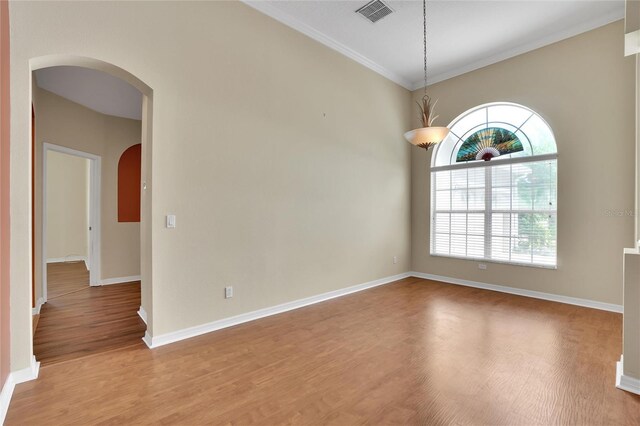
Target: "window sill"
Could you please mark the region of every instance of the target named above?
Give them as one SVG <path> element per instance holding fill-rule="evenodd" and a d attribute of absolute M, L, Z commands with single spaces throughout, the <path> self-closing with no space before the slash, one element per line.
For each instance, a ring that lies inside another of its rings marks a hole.
<path fill-rule="evenodd" d="M 512 266 L 525 267 L 529 267 L 533 268 L 542 269 L 557 270 L 558 266 L 556 265 L 538 264 L 518 262 L 504 261 L 494 260 L 490 260 L 482 258 L 472 258 L 468 257 L 447 255 L 429 253 L 431 257 L 436 257 L 445 258 L 468 261 L 478 263 L 489 263 Z"/>

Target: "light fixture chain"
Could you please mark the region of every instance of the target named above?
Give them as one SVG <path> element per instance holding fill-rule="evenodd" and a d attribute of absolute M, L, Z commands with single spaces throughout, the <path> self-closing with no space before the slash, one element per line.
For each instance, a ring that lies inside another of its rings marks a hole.
<path fill-rule="evenodd" d="M 423 38 L 424 60 L 424 94 L 426 97 L 427 91 L 427 36 L 426 5 L 426 0 L 423 0 Z"/>

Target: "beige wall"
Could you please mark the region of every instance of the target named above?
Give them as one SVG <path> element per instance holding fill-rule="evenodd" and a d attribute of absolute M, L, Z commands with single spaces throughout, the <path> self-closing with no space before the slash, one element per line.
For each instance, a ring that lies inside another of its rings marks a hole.
<path fill-rule="evenodd" d="M 623 350 L 624 360 L 622 373 L 630 378 L 640 379 L 640 250 L 640 55 L 636 54 L 631 56 L 636 64 L 635 86 L 636 102 L 636 181 L 635 216 L 636 220 L 635 235 L 635 250 L 626 248 L 624 258 L 624 307 L 623 330 Z M 635 0 L 626 0 L 625 33 L 640 30 L 640 2 Z"/>
<path fill-rule="evenodd" d="M 10 95 L 10 72 L 9 41 L 10 35 L 8 2 L 3 0 L 0 4 L 0 390 L 3 386 L 10 372 L 10 291 L 10 206 L 10 173 L 9 169 L 10 163 L 9 159 L 10 151 Z"/>
<path fill-rule="evenodd" d="M 487 270 L 478 270 L 478 262 L 429 256 L 430 176 L 428 172 L 430 159 L 423 150 L 414 148 L 412 154 L 412 266 L 415 271 L 462 279 L 521 288 L 615 304 L 622 304 L 622 249 L 633 245 L 633 217 L 627 213 L 634 209 L 634 59 L 623 57 L 623 22 L 619 21 L 598 29 L 432 86 L 428 94 L 438 99 L 439 124 L 446 125 L 458 115 L 479 104 L 497 101 L 508 101 L 528 106 L 543 116 L 553 129 L 558 147 L 558 270 L 553 270 L 488 263 Z M 416 99 L 421 95 L 419 91 L 413 94 Z"/>
<path fill-rule="evenodd" d="M 12 74 L 15 78 L 11 104 L 17 112 L 12 118 L 13 164 L 12 213 L 21 219 L 13 223 L 12 304 L 28 306 L 29 248 L 28 236 L 29 150 L 24 141 L 28 140 L 29 59 L 45 55 L 68 54 L 99 58 L 129 71 L 153 88 L 153 199 L 151 208 L 153 240 L 153 333 L 157 335 L 410 270 L 410 198 L 409 147 L 401 137 L 408 127 L 411 108 L 410 93 L 360 65 L 238 2 L 102 2 L 80 3 L 12 2 Z M 29 346 L 24 337 L 29 331 L 29 317 L 21 311 L 15 313 L 14 359 L 24 359 Z M 177 214 L 177 229 L 164 229 L 164 215 Z M 236 287 L 234 299 L 224 300 L 222 290 L 227 284 Z"/>
<path fill-rule="evenodd" d="M 624 294 L 624 302 L 625 306 L 623 322 L 623 350 L 624 360 L 623 365 L 623 375 L 633 378 L 640 379 L 640 341 L 638 325 L 640 321 L 640 254 L 638 250 L 626 249 L 624 256 L 624 271 L 625 277 Z"/>
<path fill-rule="evenodd" d="M 101 181 L 101 279 L 136 276 L 140 275 L 140 223 L 118 223 L 117 218 L 117 167 L 120 156 L 130 146 L 141 142 L 141 121 L 121 118 L 105 115 L 84 107 L 45 90 L 34 87 L 33 97 L 36 115 L 36 224 L 40 224 L 42 211 L 40 203 L 42 191 L 42 147 L 45 142 L 101 156 L 102 167 Z M 41 268 L 39 247 L 41 242 L 36 232 L 36 268 L 37 296 L 40 297 Z"/>
<path fill-rule="evenodd" d="M 88 233 L 89 219 L 88 214 L 89 160 L 79 157 L 57 152 L 47 151 L 47 182 L 46 252 L 47 260 L 63 259 L 71 257 L 88 259 L 89 252 L 88 241 Z"/>

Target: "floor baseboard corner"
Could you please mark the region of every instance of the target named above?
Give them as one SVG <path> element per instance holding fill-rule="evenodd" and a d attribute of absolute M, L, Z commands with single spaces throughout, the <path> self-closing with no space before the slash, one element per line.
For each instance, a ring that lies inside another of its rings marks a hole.
<path fill-rule="evenodd" d="M 145 310 L 141 305 L 138 310 L 137 313 L 143 321 L 146 325 L 147 323 L 147 314 Z"/>
<path fill-rule="evenodd" d="M 147 345 L 147 347 L 151 349 L 154 348 L 153 343 L 153 337 L 148 333 L 150 332 L 146 331 L 144 337 L 142 338 L 143 342 Z"/>
<path fill-rule="evenodd" d="M 100 285 L 105 286 L 103 285 L 107 285 L 122 284 L 129 283 L 142 280 L 140 274 L 135 276 L 117 277 L 113 278 L 109 278 L 100 280 Z"/>
<path fill-rule="evenodd" d="M 640 379 L 635 378 L 624 375 L 623 360 L 623 356 L 622 354 L 620 360 L 616 364 L 616 387 L 619 389 L 636 394 L 640 395 Z"/>
<path fill-rule="evenodd" d="M 375 287 L 391 283 L 411 276 L 411 272 L 407 272 L 395 275 L 348 287 L 269 307 L 246 313 L 183 329 L 153 337 L 145 335 L 144 341 L 150 348 L 154 348 L 233 326 L 307 306 Z"/>
<path fill-rule="evenodd" d="M 32 307 L 32 315 L 36 315 L 40 314 L 41 308 L 44 303 L 44 299 L 41 297 L 36 300 L 36 305 L 33 309 Z"/>
<path fill-rule="evenodd" d="M 10 403 L 15 387 L 15 383 L 10 373 L 0 391 L 0 425 L 4 424 L 4 421 L 8 412 L 9 407 Z"/>
<path fill-rule="evenodd" d="M 623 313 L 623 306 L 620 305 L 573 297 L 518 288 L 467 280 L 437 275 L 413 271 L 409 274 L 414 277 L 446 283 L 500 292 L 527 297 L 568 304 L 607 311 L 618 313 Z"/>
<path fill-rule="evenodd" d="M 37 379 L 39 374 L 40 362 L 36 361 L 36 357 L 32 355 L 29 367 L 16 371 L 11 373 L 13 380 L 16 385 L 25 382 Z"/>
<path fill-rule="evenodd" d="M 29 367 L 10 373 L 7 378 L 0 392 L 0 425 L 3 424 L 7 414 L 12 396 L 16 385 L 25 382 L 37 379 L 39 373 L 40 363 L 36 361 L 35 356 L 32 356 Z"/>

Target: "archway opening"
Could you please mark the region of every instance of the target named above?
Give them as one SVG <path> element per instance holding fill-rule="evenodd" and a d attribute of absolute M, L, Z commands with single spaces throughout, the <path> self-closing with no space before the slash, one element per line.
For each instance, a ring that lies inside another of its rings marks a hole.
<path fill-rule="evenodd" d="M 131 117 L 131 121 L 138 119 L 138 138 L 130 144 L 140 147 L 138 178 L 137 182 L 129 182 L 137 185 L 133 193 L 139 193 L 139 223 L 135 232 L 139 235 L 138 274 L 106 273 L 103 263 L 113 265 L 113 261 L 103 262 L 106 250 L 114 251 L 114 247 L 106 248 L 104 224 L 112 219 L 117 223 L 117 191 L 113 197 L 101 192 L 105 186 L 117 188 L 117 160 L 129 147 L 110 147 L 104 157 L 95 154 L 95 148 L 83 149 L 69 145 L 69 141 L 62 137 L 57 140 L 43 139 L 51 136 L 43 134 L 38 135 L 39 119 L 46 121 L 45 115 L 40 117 L 37 104 L 32 115 L 32 161 L 34 176 L 32 181 L 33 205 L 33 268 L 32 297 L 34 314 L 39 313 L 43 304 L 47 302 L 46 274 L 47 264 L 46 246 L 43 242 L 47 220 L 37 207 L 47 204 L 46 191 L 36 188 L 38 181 L 42 186 L 44 142 L 49 148 L 61 146 L 63 151 L 69 149 L 88 154 L 88 158 L 98 157 L 98 172 L 93 168 L 91 182 L 109 179 L 115 182 L 103 182 L 97 187 L 88 185 L 99 193 L 90 195 L 91 200 L 96 198 L 106 204 L 96 212 L 90 209 L 89 236 L 96 236 L 87 245 L 91 260 L 91 275 L 90 284 L 97 287 L 115 283 L 139 281 L 139 304 L 135 311 L 146 324 L 145 340 L 152 335 L 152 285 L 151 266 L 152 252 L 151 213 L 152 187 L 152 166 L 151 162 L 152 136 L 153 90 L 141 80 L 124 69 L 98 59 L 66 55 L 54 55 L 31 59 L 30 66 L 32 82 L 31 101 L 34 106 L 34 96 L 37 89 L 35 75 L 46 70 L 68 68 L 79 72 L 103 74 L 135 89 L 140 93 L 140 106 L 139 117 Z M 89 104 L 88 109 L 107 116 L 106 121 L 126 121 L 128 117 L 112 117 L 109 111 L 105 112 Z M 106 161 L 116 157 L 114 171 L 109 171 Z M 49 123 L 49 128 L 64 124 Z M 107 229 L 106 235 L 111 235 L 113 230 Z M 79 107 L 88 107 L 81 102 Z"/>

